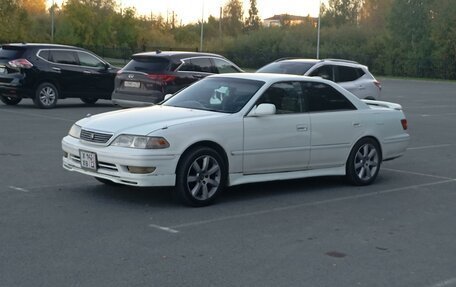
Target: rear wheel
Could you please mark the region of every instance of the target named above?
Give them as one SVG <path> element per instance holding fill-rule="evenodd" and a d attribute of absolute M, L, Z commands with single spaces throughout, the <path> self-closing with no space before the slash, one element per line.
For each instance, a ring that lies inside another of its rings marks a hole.
<path fill-rule="evenodd" d="M 47 82 L 44 82 L 37 87 L 35 94 L 35 98 L 33 99 L 36 106 L 43 109 L 48 109 L 53 108 L 56 106 L 59 95 L 59 92 L 55 85 L 52 84 Z"/>
<path fill-rule="evenodd" d="M 222 191 L 225 187 L 226 183 L 227 175 L 225 164 L 222 158 L 216 151 L 211 148 L 205 147 L 200 147 L 189 152 L 184 155 L 177 168 L 175 193 L 178 199 L 183 203 L 187 205 L 197 207 L 206 206 L 212 203 Z"/>
<path fill-rule="evenodd" d="M 8 105 L 16 105 L 23 99 L 21 98 L 5 96 L 0 96 L 0 100 L 5 104 Z"/>
<path fill-rule="evenodd" d="M 94 104 L 99 100 L 96 98 L 81 98 L 81 101 L 87 104 Z"/>
<path fill-rule="evenodd" d="M 374 139 L 368 138 L 364 138 L 357 142 L 353 148 L 348 159 L 346 167 L 346 174 L 348 179 L 352 184 L 357 185 L 367 185 L 372 183 L 376 178 L 378 174 L 380 168 L 381 162 L 381 154 L 380 149 L 378 143 Z"/>

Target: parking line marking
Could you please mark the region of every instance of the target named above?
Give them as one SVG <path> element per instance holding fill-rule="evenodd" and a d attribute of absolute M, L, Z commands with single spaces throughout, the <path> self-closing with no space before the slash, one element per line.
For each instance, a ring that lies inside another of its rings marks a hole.
<path fill-rule="evenodd" d="M 383 194 L 387 194 L 399 191 L 404 191 L 424 187 L 448 183 L 451 182 L 456 182 L 456 179 L 448 179 L 440 181 L 429 183 L 413 185 L 409 186 L 390 189 L 386 190 L 360 194 L 318 201 L 286 206 L 252 212 L 233 215 L 216 218 L 205 220 L 197 221 L 174 225 L 169 227 L 171 229 L 177 229 L 208 224 L 224 221 L 241 218 L 272 213 L 291 210 L 306 207 L 310 207 L 322 205 L 332 203 L 375 196 Z"/>
<path fill-rule="evenodd" d="M 160 230 L 175 234 L 178 233 L 179 233 L 179 231 L 175 229 L 167 227 L 157 225 L 153 224 L 149 224 L 149 227 L 155 228 Z"/>
<path fill-rule="evenodd" d="M 422 173 L 410 171 L 402 170 L 387 168 L 382 167 L 382 170 L 385 170 L 395 172 L 408 174 L 415 175 L 424 176 L 439 179 L 456 180 L 456 179 L 455 179 L 448 177 L 434 175 Z"/>
<path fill-rule="evenodd" d="M 15 114 L 30 116 L 32 116 L 49 119 L 65 121 L 70 122 L 74 122 L 77 120 L 72 120 L 63 118 L 50 116 L 42 115 L 31 113 L 25 113 L 14 111 L 3 109 L 1 110 L 3 111 Z"/>
<path fill-rule="evenodd" d="M 24 192 L 28 192 L 30 191 L 24 188 L 13 186 L 9 186 L 9 188 L 15 190 Z"/>
<path fill-rule="evenodd" d="M 407 150 L 413 150 L 430 149 L 445 147 L 448 147 L 453 145 L 451 144 L 441 144 L 439 145 L 431 145 L 427 146 L 415 147 L 407 148 Z"/>
<path fill-rule="evenodd" d="M 456 278 L 452 278 L 441 282 L 439 282 L 431 286 L 432 287 L 443 287 L 452 286 L 456 286 Z"/>

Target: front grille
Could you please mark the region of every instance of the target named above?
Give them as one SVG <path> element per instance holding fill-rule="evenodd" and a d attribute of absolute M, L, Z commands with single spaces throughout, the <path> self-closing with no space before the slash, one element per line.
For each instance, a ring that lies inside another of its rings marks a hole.
<path fill-rule="evenodd" d="M 85 130 L 81 130 L 81 133 L 80 138 L 85 141 L 96 143 L 106 143 L 112 136 L 112 134 L 108 134 L 90 131 Z"/>

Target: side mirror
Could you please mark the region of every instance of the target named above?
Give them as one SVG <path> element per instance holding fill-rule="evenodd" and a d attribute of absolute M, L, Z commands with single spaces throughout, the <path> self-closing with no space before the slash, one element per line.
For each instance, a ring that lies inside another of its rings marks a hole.
<path fill-rule="evenodd" d="M 264 116 L 273 115 L 276 113 L 276 108 L 274 104 L 264 103 L 259 105 L 255 108 L 249 113 L 249 116 L 256 117 Z"/>
<path fill-rule="evenodd" d="M 169 99 L 174 95 L 172 94 L 166 94 L 164 97 L 164 101 L 168 100 Z"/>

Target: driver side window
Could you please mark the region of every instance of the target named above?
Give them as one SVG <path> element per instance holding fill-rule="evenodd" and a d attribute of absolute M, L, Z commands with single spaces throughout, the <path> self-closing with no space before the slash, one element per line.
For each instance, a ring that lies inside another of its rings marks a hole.
<path fill-rule="evenodd" d="M 272 85 L 265 91 L 256 104 L 267 103 L 274 104 L 276 108 L 276 114 L 282 114 L 299 113 L 303 112 L 302 105 L 302 88 L 300 82 L 280 82 Z"/>

